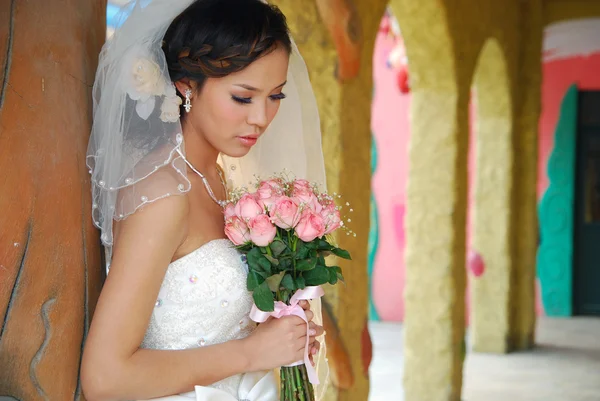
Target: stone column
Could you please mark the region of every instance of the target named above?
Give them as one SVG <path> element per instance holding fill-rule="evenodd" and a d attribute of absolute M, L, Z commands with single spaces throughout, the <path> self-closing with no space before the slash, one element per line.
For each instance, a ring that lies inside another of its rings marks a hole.
<path fill-rule="evenodd" d="M 513 102 L 511 91 L 511 80 L 504 53 L 497 39 L 491 38 L 486 41 L 481 51 L 475 75 L 475 83 L 477 110 L 476 125 L 476 166 L 473 243 L 473 249 L 481 254 L 486 268 L 483 275 L 473 279 L 472 315 L 471 328 L 474 351 L 504 353 L 510 351 L 509 334 L 511 319 L 511 299 L 513 264 L 513 245 L 515 240 L 511 210 L 513 206 L 514 180 L 514 154 L 513 135 L 514 131 Z"/>
<path fill-rule="evenodd" d="M 83 399 L 79 382 L 79 369 L 82 346 L 102 280 L 99 239 L 90 219 L 91 202 L 89 176 L 84 162 L 91 123 L 91 94 L 98 54 L 105 37 L 106 2 L 85 0 L 27 2 L 8 0 L 0 4 L 0 172 L 0 339 L 0 397 L 19 400 L 52 400 Z"/>
<path fill-rule="evenodd" d="M 407 193 L 407 215 L 405 221 L 407 243 L 405 252 L 406 270 L 404 338 L 404 388 L 406 401 L 459 401 L 461 396 L 465 324 L 465 251 L 467 195 L 468 115 L 469 91 L 469 67 L 459 68 L 454 52 L 445 7 L 437 1 L 392 0 L 391 4 L 398 19 L 406 45 L 411 81 L 412 102 L 411 109 L 411 136 L 409 150 L 409 175 Z"/>
<path fill-rule="evenodd" d="M 527 19 L 522 47 L 522 63 L 520 69 L 521 102 L 518 109 L 515 154 L 515 187 L 516 193 L 514 205 L 515 226 L 513 235 L 517 238 L 515 252 L 514 300 L 513 304 L 514 328 L 511 335 L 511 342 L 516 350 L 531 349 L 534 345 L 536 314 L 536 257 L 538 246 L 537 192 L 538 168 L 538 131 L 541 108 L 542 60 L 540 55 L 542 51 L 543 25 L 543 1 L 538 0 L 522 4 L 523 18 Z"/>

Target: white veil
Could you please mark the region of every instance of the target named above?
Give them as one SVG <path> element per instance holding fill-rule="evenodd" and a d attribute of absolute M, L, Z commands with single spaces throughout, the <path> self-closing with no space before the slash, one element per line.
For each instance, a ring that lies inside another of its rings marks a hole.
<path fill-rule="evenodd" d="M 113 231 L 113 220 L 123 220 L 144 205 L 166 197 L 187 193 L 191 186 L 186 176 L 185 163 L 181 156 L 185 154 L 179 111 L 180 101 L 170 80 L 165 57 L 161 47 L 164 35 L 173 20 L 196 0 L 133 0 L 123 6 L 117 17 L 117 29 L 102 49 L 93 90 L 93 107 L 94 119 L 87 155 L 87 162 L 92 178 L 92 215 L 94 223 L 101 231 L 101 239 L 106 251 L 107 267 L 112 259 Z M 305 64 L 293 41 L 285 92 L 287 96 L 270 126 L 248 155 L 241 158 L 219 157 L 229 184 L 236 187 L 248 184 L 256 176 L 269 176 L 286 169 L 299 178 L 305 178 L 326 188 L 325 174 L 318 109 Z M 323 399 L 328 379 L 325 344 L 321 337 L 322 349 L 315 361 L 321 384 L 315 388 L 317 400 Z M 322 324 L 321 305 L 320 300 L 311 301 L 316 324 Z"/>

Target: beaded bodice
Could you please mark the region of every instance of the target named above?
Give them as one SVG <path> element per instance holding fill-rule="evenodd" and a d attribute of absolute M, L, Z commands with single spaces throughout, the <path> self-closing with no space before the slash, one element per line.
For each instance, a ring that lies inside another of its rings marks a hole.
<path fill-rule="evenodd" d="M 227 239 L 217 239 L 209 242 L 193 252 L 170 264 L 165 275 L 145 337 L 142 344 L 142 348 L 169 350 L 187 349 L 221 343 L 248 336 L 257 326 L 248 316 L 253 303 L 251 293 L 246 290 L 247 266 L 244 258 Z M 238 375 L 224 380 L 212 386 L 236 395 L 242 377 Z"/>

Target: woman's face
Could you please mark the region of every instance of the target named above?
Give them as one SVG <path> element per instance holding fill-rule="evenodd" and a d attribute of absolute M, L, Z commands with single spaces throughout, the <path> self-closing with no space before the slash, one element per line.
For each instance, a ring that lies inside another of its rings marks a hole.
<path fill-rule="evenodd" d="M 277 113 L 281 102 L 286 97 L 282 91 L 286 81 L 290 54 L 282 46 L 278 46 L 275 50 L 257 60 L 244 69 L 222 78 L 208 78 L 200 91 L 193 91 L 191 112 L 185 115 L 186 124 L 191 124 L 195 132 L 219 152 L 234 157 L 241 157 L 247 154 L 272 121 Z"/>

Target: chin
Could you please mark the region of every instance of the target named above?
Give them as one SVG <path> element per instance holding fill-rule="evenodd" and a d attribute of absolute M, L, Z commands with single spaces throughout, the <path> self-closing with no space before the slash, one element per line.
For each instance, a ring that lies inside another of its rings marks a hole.
<path fill-rule="evenodd" d="M 224 150 L 223 150 L 219 153 L 221 153 L 227 156 L 235 158 L 240 158 L 245 156 L 250 152 L 250 148 L 244 147 L 239 147 L 237 148 L 232 148 Z"/>

